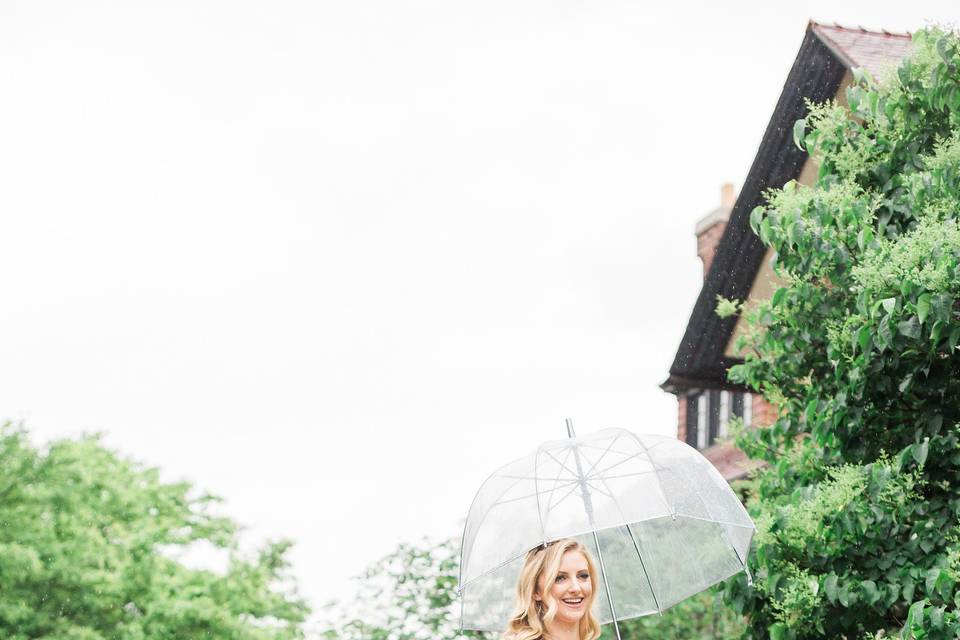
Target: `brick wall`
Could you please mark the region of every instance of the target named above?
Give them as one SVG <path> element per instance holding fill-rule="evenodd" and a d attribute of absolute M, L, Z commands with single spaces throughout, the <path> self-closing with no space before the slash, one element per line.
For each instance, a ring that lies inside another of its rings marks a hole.
<path fill-rule="evenodd" d="M 751 394 L 752 398 L 751 411 L 751 425 L 754 427 L 766 427 L 771 425 L 777 418 L 777 409 L 763 398 L 761 394 Z M 687 430 L 687 397 L 681 394 L 677 396 L 678 407 L 677 412 L 677 439 L 685 442 Z"/>
<path fill-rule="evenodd" d="M 718 245 L 727 224 L 726 222 L 718 222 L 697 236 L 697 253 L 703 263 L 703 276 L 705 280 L 708 273 Z"/>
<path fill-rule="evenodd" d="M 775 407 L 769 403 L 759 394 L 752 394 L 752 416 L 751 425 L 757 427 L 764 427 L 769 426 L 777 419 L 777 411 Z"/>

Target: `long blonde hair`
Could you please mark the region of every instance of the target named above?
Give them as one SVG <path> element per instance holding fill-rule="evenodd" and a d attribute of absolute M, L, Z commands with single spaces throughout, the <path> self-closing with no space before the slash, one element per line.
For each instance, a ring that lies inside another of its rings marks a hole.
<path fill-rule="evenodd" d="M 585 614 L 579 621 L 579 635 L 582 640 L 596 640 L 601 635 L 600 624 L 593 614 L 592 607 L 597 585 L 594 563 L 586 548 L 577 539 L 565 538 L 534 549 L 528 553 L 518 579 L 516 601 L 506 630 L 502 636 L 502 640 L 534 640 L 546 637 L 546 624 L 552 622 L 558 610 L 558 606 L 549 589 L 558 575 L 563 555 L 568 551 L 578 551 L 582 553 L 587 563 L 593 587 L 586 608 Z M 541 578 L 545 587 L 542 594 L 542 602 L 546 605 L 545 609 L 538 607 L 534 597 L 539 589 Z"/>

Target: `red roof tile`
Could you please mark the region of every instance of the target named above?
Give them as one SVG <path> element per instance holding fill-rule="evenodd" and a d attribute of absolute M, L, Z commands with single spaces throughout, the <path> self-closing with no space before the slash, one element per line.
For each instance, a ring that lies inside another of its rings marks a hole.
<path fill-rule="evenodd" d="M 847 61 L 850 67 L 862 67 L 875 77 L 886 67 L 897 62 L 911 52 L 912 46 L 911 36 L 907 33 L 893 33 L 885 31 L 871 31 L 858 27 L 854 28 L 810 22 L 810 27 L 838 56 Z"/>

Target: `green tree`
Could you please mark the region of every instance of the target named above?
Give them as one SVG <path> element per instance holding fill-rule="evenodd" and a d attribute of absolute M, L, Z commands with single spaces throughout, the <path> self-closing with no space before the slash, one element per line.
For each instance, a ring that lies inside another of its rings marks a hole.
<path fill-rule="evenodd" d="M 465 638 L 481 638 L 493 636 L 470 631 L 457 633 L 459 605 L 456 592 L 459 562 L 459 539 L 450 538 L 437 544 L 426 539 L 418 544 L 402 544 L 393 552 L 369 566 L 360 578 L 360 589 L 349 605 L 341 604 L 334 612 L 336 619 L 328 621 L 329 627 L 321 634 L 326 638 L 345 640 L 449 640 Z"/>
<path fill-rule="evenodd" d="M 738 637 L 745 625 L 743 617 L 733 612 L 722 600 L 722 591 L 718 588 L 713 588 L 691 597 L 666 611 L 662 616 L 653 615 L 620 622 L 621 635 L 624 640 L 663 640 L 667 638 L 681 640 L 700 640 Z M 604 630 L 603 640 L 616 639 L 612 626 L 607 625 Z"/>
<path fill-rule="evenodd" d="M 456 592 L 459 558 L 459 538 L 451 538 L 438 543 L 424 542 L 417 545 L 401 544 L 396 551 L 370 566 L 361 578 L 361 588 L 352 606 L 341 607 L 323 636 L 332 640 L 450 640 L 466 638 L 499 638 L 498 633 L 457 632 L 458 602 Z M 688 600 L 658 616 L 650 616 L 621 623 L 622 637 L 631 640 L 659 640 L 666 638 L 685 640 L 735 637 L 743 626 L 743 620 L 722 604 L 719 592 L 711 590 Z M 603 638 L 614 638 L 612 626 L 606 624 Z"/>
<path fill-rule="evenodd" d="M 96 437 L 58 441 L 38 450 L 23 429 L 7 424 L 0 426 L 0 637 L 10 640 L 155 640 L 195 638 L 234 640 L 274 640 L 302 638 L 301 626 L 308 609 L 290 588 L 285 556 L 289 543 L 272 543 L 248 559 L 237 552 L 237 527 L 229 520 L 209 513 L 217 500 L 209 495 L 196 495 L 188 483 L 161 483 L 157 470 L 142 467 L 105 448 Z M 188 568 L 174 557 L 195 543 L 208 543 L 230 555 L 229 567 L 222 573 Z"/>
<path fill-rule="evenodd" d="M 954 34 L 931 28 L 915 35 L 913 55 L 877 83 L 859 72 L 848 93 L 849 110 L 836 104 L 814 105 L 794 129 L 795 141 L 819 163 L 819 177 L 812 187 L 789 184 L 768 194 L 767 205 L 752 212 L 751 227 L 775 251 L 776 271 L 788 283 L 749 316 L 753 330 L 739 345 L 749 355 L 729 375 L 762 393 L 781 410 L 772 428 L 743 432 L 737 441 L 751 456 L 765 460 L 750 507 L 759 526 L 750 560 L 757 581 L 751 588 L 743 578 L 729 583 L 725 595 L 737 610 L 749 616 L 753 638 L 861 638 L 900 633 L 911 638 L 954 638 L 960 636 L 960 527 L 960 226 L 960 39 Z"/>

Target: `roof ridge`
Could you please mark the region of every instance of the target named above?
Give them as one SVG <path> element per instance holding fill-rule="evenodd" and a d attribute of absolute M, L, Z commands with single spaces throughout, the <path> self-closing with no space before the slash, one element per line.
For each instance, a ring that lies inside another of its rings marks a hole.
<path fill-rule="evenodd" d="M 911 38 L 912 34 L 908 31 L 893 31 L 883 28 L 878 30 L 865 28 L 861 25 L 853 26 L 843 25 L 835 21 L 830 24 L 812 19 L 809 19 L 809 28 L 833 29 L 845 31 L 884 36 L 902 38 Z"/>

